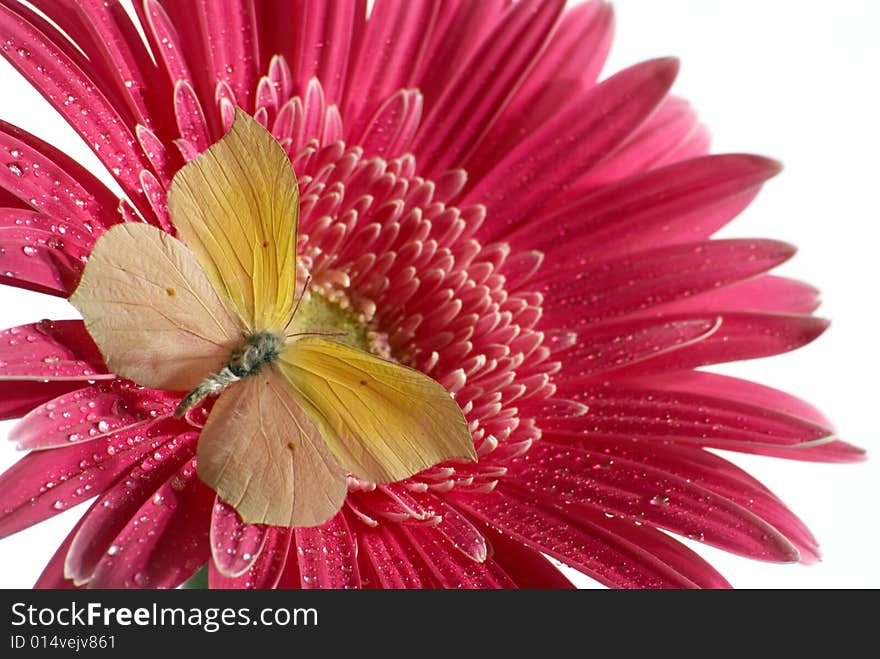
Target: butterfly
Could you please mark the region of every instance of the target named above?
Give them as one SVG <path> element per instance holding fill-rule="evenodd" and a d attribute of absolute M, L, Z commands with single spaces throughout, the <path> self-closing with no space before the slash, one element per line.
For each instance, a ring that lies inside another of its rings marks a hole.
<path fill-rule="evenodd" d="M 348 474 L 373 482 L 397 482 L 437 463 L 454 458 L 476 460 L 472 437 L 460 407 L 440 384 L 418 371 L 347 344 L 343 338 L 301 327 L 297 313 L 303 292 L 297 295 L 297 232 L 299 203 L 297 179 L 286 155 L 274 138 L 250 116 L 238 109 L 230 132 L 175 174 L 168 195 L 168 212 L 180 239 L 145 223 L 117 223 L 98 238 L 71 300 L 112 372 L 148 388 L 190 392 L 176 412 L 178 416 L 204 397 L 219 394 L 197 441 L 197 474 L 247 522 L 292 527 L 319 525 L 333 516 L 345 502 Z"/>

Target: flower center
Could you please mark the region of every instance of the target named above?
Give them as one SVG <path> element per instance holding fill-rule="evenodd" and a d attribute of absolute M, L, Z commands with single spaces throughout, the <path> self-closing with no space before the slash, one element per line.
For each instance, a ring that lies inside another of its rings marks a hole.
<path fill-rule="evenodd" d="M 322 287 L 315 286 L 310 288 L 305 294 L 287 332 L 288 336 L 300 334 L 329 335 L 333 340 L 384 358 L 390 357 L 387 345 L 387 338 L 383 333 L 372 330 L 363 314 L 354 311 L 347 297 L 340 290 L 334 290 L 331 294 L 325 293 Z"/>

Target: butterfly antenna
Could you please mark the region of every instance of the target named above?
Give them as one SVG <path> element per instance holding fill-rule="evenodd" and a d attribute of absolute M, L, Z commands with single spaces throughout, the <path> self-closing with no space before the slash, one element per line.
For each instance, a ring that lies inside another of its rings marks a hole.
<path fill-rule="evenodd" d="M 299 309 L 302 302 L 304 296 L 310 285 L 312 279 L 311 275 L 307 275 L 303 288 L 296 302 L 294 307 L 289 316 L 286 323 L 285 322 L 285 327 L 289 326 Z"/>
<path fill-rule="evenodd" d="M 343 337 L 349 334 L 346 332 L 300 332 L 292 334 L 286 335 L 285 334 L 285 338 L 290 338 L 306 336 L 333 337 Z"/>

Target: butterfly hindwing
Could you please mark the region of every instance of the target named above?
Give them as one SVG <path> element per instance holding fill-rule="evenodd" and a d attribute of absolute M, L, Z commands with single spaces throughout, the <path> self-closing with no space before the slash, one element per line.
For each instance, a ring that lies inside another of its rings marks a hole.
<path fill-rule="evenodd" d="M 472 437 L 460 408 L 441 385 L 420 372 L 340 343 L 309 336 L 289 344 L 281 356 L 279 366 L 293 390 L 295 398 L 310 414 L 333 453 L 342 465 L 358 477 L 375 482 L 391 482 L 405 479 L 435 464 L 452 458 L 476 459 Z"/>
<path fill-rule="evenodd" d="M 200 437 L 197 450 L 197 468 L 200 478 L 218 493 L 220 498 L 236 509 L 245 522 L 283 526 L 315 526 L 332 517 L 341 507 L 347 492 L 347 476 L 329 450 L 315 426 L 289 395 L 287 384 L 271 366 L 256 375 L 244 378 L 223 392 L 214 406 Z"/>
<path fill-rule="evenodd" d="M 197 386 L 204 377 L 228 361 L 229 354 L 241 340 L 241 327 L 220 299 L 192 252 L 180 241 L 150 225 L 137 223 L 126 223 L 113 226 L 97 240 L 80 282 L 69 301 L 82 313 L 86 327 L 101 351 L 110 370 L 147 387 L 171 390 L 185 390 Z"/>

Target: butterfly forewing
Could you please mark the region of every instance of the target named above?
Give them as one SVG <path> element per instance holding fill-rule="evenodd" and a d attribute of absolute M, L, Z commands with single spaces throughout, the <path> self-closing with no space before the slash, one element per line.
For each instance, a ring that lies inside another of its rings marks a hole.
<path fill-rule="evenodd" d="M 453 458 L 476 459 L 473 441 L 465 419 L 459 407 L 442 386 L 422 373 L 337 342 L 311 337 L 289 343 L 278 366 L 293 389 L 295 399 L 307 410 L 340 463 L 358 477 L 375 482 L 391 482 L 404 479 L 440 462 Z"/>
<path fill-rule="evenodd" d="M 169 213 L 179 235 L 195 254 L 213 284 L 231 303 L 249 331 L 282 331 L 287 324 L 295 297 L 296 277 L 295 251 L 298 214 L 298 189 L 294 172 L 284 151 L 271 135 L 250 116 L 238 110 L 231 131 L 198 157 L 183 167 L 173 179 L 168 198 Z"/>

